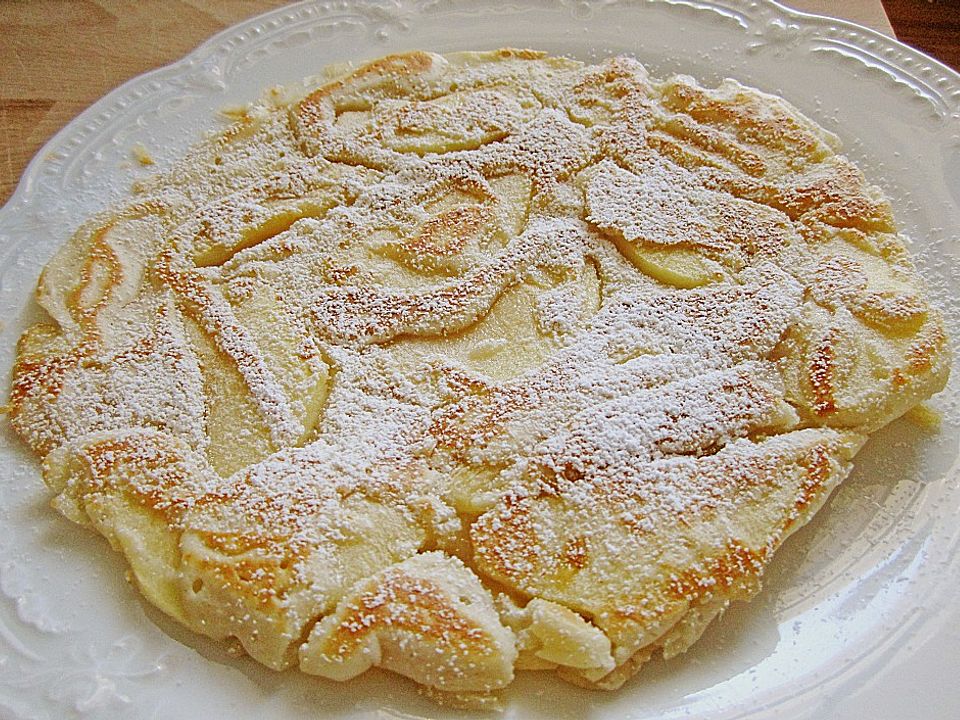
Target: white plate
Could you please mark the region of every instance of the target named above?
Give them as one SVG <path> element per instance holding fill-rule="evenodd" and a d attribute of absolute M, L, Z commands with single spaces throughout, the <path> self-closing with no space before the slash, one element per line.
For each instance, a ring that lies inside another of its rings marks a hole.
<path fill-rule="evenodd" d="M 726 75 L 782 95 L 843 138 L 848 153 L 891 198 L 955 338 L 960 338 L 957 286 L 960 218 L 960 75 L 880 34 L 842 22 L 794 13 L 767 1 L 703 0 L 485 2 L 382 0 L 300 4 L 253 19 L 217 35 L 179 63 L 135 79 L 95 104 L 55 137 L 30 165 L 15 195 L 0 213 L 0 366 L 8 373 L 17 336 L 38 313 L 30 294 L 43 263 L 85 216 L 124 196 L 140 170 L 128 161 L 135 142 L 146 146 L 163 167 L 214 125 L 217 109 L 254 99 L 265 86 L 299 80 L 331 61 L 367 58 L 414 47 L 439 51 L 528 45 L 589 60 L 620 52 L 635 53 L 657 76 L 682 71 L 714 84 Z M 858 469 L 815 520 L 788 542 L 768 571 L 765 591 L 753 603 L 733 607 L 687 655 L 668 662 L 654 661 L 617 694 L 592 693 L 569 687 L 548 676 L 527 673 L 511 690 L 506 718 L 924 718 L 931 720 L 960 717 L 960 695 L 953 678 L 960 661 L 960 587 L 958 446 L 960 378 L 932 403 L 945 414 L 941 433 L 930 433 L 903 419 L 875 436 L 858 458 Z M 176 719 L 403 718 L 450 716 L 419 697 L 408 682 L 382 673 L 342 686 L 290 672 L 275 674 L 166 622 L 125 583 L 121 564 L 103 540 L 74 527 L 48 509 L 37 465 L 5 427 L 0 442 L 4 470 L 0 489 L 0 717 L 33 718 Z"/>

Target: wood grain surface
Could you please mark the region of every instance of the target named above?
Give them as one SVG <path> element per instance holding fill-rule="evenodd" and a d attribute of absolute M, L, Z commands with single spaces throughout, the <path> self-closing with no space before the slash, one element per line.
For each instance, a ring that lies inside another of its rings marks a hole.
<path fill-rule="evenodd" d="M 960 0 L 883 0 L 883 4 L 898 39 L 921 50 L 934 57 L 955 70 L 960 71 Z"/>
<path fill-rule="evenodd" d="M 285 4 L 284 0 L 0 0 L 0 197 L 0 203 L 7 201 L 28 161 L 50 137 L 92 103 L 128 79 L 181 58 L 208 37 L 241 20 Z"/>
<path fill-rule="evenodd" d="M 10 197 L 28 161 L 53 134 L 92 103 L 123 82 L 146 71 L 177 60 L 214 33 L 241 20 L 284 4 L 282 0 L 0 0 L 0 204 Z M 893 16 L 906 18 L 903 25 L 915 42 L 929 41 L 931 51 L 955 52 L 959 44 L 957 0 L 884 0 Z M 891 34 L 891 29 L 880 0 L 788 0 L 788 4 L 803 10 L 842 17 Z M 956 11 L 945 14 L 941 24 L 929 25 L 948 4 Z"/>

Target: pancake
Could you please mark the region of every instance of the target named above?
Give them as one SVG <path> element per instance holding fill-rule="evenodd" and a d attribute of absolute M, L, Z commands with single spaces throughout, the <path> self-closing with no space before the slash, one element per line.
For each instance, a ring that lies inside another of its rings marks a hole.
<path fill-rule="evenodd" d="M 137 184 L 130 203 L 90 218 L 42 271 L 36 298 L 50 316 L 20 339 L 9 404 L 11 424 L 39 457 L 58 512 L 104 535 L 129 564 L 134 583 L 152 604 L 199 635 L 236 640 L 257 662 L 345 681 L 377 666 L 411 678 L 440 701 L 489 708 L 519 670 L 547 670 L 583 687 L 616 689 L 654 655 L 671 657 L 685 651 L 732 601 L 751 598 L 778 547 L 822 506 L 869 435 L 944 387 L 951 363 L 941 317 L 929 303 L 886 199 L 840 151 L 840 141 L 783 100 L 728 80 L 712 90 L 685 76 L 656 80 L 635 60 L 619 56 L 593 66 L 527 49 L 447 54 L 413 52 L 331 69 L 319 84 L 271 91 L 164 173 Z"/>

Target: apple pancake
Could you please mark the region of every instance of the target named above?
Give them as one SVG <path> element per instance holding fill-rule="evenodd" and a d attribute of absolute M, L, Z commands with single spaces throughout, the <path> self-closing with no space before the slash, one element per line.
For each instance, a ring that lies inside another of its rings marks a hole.
<path fill-rule="evenodd" d="M 413 52 L 335 69 L 312 87 L 272 91 L 167 171 L 136 186 L 131 203 L 89 219 L 48 264 L 39 280 L 38 301 L 51 318 L 30 328 L 20 340 L 9 407 L 12 426 L 40 457 L 56 510 L 104 535 L 129 564 L 132 578 L 149 602 L 199 634 L 236 641 L 262 664 L 346 681 L 375 666 L 408 676 L 443 700 L 486 708 L 520 669 L 551 670 L 576 685 L 615 689 L 656 653 L 670 657 L 686 650 L 731 601 L 751 597 L 778 546 L 817 511 L 844 476 L 867 436 L 943 387 L 951 363 L 940 315 L 930 306 L 883 194 L 840 152 L 840 141 L 783 100 L 728 80 L 712 90 L 683 75 L 658 81 L 627 56 L 588 65 L 532 50 L 447 54 Z"/>

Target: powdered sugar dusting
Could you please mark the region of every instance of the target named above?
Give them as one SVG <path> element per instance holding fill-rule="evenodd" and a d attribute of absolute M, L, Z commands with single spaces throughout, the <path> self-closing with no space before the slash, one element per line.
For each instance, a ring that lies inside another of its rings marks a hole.
<path fill-rule="evenodd" d="M 64 510 L 83 520 L 83 494 L 125 492 L 160 515 L 178 563 L 171 586 L 194 628 L 218 636 L 235 635 L 255 658 L 277 669 L 295 661 L 297 645 L 314 623 L 352 649 L 323 660 L 303 649 L 304 669 L 340 679 L 370 666 L 353 658 L 355 638 L 382 624 L 383 638 L 431 612 L 443 621 L 435 634 L 401 635 L 393 669 L 405 673 L 422 645 L 442 656 L 428 682 L 447 689 L 487 692 L 512 678 L 514 639 L 490 610 L 482 619 L 443 587 L 490 602 L 483 581 L 570 607 L 608 636 L 618 666 L 656 646 L 690 609 L 748 594 L 772 552 L 844 476 L 863 437 L 938 388 L 950 366 L 939 316 L 928 306 L 884 201 L 832 147 L 834 139 L 780 100 L 728 83 L 709 91 L 682 77 L 654 82 L 637 62 L 621 58 L 590 67 L 527 50 L 442 56 L 418 52 L 382 58 L 289 101 L 281 95 L 266 99 L 167 173 L 137 188 L 156 224 L 127 227 L 129 212 L 76 236 L 50 267 L 46 302 L 79 320 L 68 336 L 47 325 L 25 340 L 15 375 L 12 405 L 15 427 L 40 454 L 51 454 L 50 481 L 76 502 Z M 115 225 L 140 234 L 137 254 L 94 248 Z M 601 682 L 611 668 L 591 668 L 551 659 L 582 682 Z M 452 637 L 465 628 L 490 642 L 453 647 Z M 122 283 L 141 282 L 135 298 Z"/>

